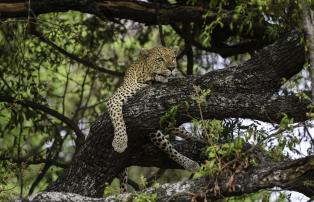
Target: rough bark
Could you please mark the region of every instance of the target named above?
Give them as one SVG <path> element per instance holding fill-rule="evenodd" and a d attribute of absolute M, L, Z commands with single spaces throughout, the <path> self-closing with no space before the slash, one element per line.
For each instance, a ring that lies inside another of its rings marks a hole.
<path fill-rule="evenodd" d="M 221 176 L 217 178 L 213 177 L 204 177 L 197 179 L 178 182 L 169 184 L 165 184 L 158 188 L 149 188 L 140 192 L 150 194 L 157 193 L 157 201 L 172 201 L 189 202 L 193 198 L 203 202 L 205 196 L 208 201 L 230 196 L 242 195 L 242 194 L 255 192 L 261 189 L 271 188 L 275 186 L 288 190 L 301 192 L 302 193 L 309 197 L 314 197 L 314 187 L 313 183 L 314 179 L 314 155 L 299 159 L 277 163 L 273 162 L 264 162 L 260 165 L 256 167 L 251 167 L 239 173 L 235 174 L 234 179 L 235 186 L 232 188 L 226 185 L 230 184 L 230 176 Z M 90 198 L 70 193 L 48 192 L 37 195 L 35 201 L 77 201 L 116 201 L 121 200 L 126 201 L 127 199 L 130 201 L 135 198 L 138 193 L 118 195 L 119 196 L 110 196 L 106 198 Z M 215 193 L 211 191 L 213 187 L 218 185 L 220 193 Z M 308 179 L 308 184 L 304 183 L 305 179 Z M 217 180 L 218 184 L 214 184 Z"/>
<path fill-rule="evenodd" d="M 163 168 L 179 168 L 179 166 L 170 160 L 156 148 L 150 144 L 145 135 L 159 128 L 159 120 L 169 107 L 176 105 L 180 106 L 178 111 L 177 122 L 179 124 L 189 121 L 187 114 L 198 117 L 198 109 L 191 99 L 193 91 L 193 85 L 197 85 L 204 89 L 210 88 L 212 92 L 207 99 L 207 106 L 203 112 L 204 118 L 216 118 L 220 119 L 232 117 L 250 118 L 270 122 L 280 122 L 281 114 L 285 113 L 296 121 L 303 121 L 307 119 L 306 114 L 309 101 L 301 100 L 294 95 L 280 96 L 276 94 L 282 84 L 283 78 L 288 79 L 300 71 L 304 62 L 304 49 L 299 43 L 298 33 L 294 32 L 276 43 L 265 48 L 253 58 L 241 65 L 211 72 L 202 76 L 173 80 L 166 84 L 158 84 L 148 87 L 133 97 L 124 107 L 124 117 L 126 122 L 129 141 L 127 150 L 121 154 L 114 152 L 111 145 L 113 137 L 113 129 L 107 111 L 95 122 L 85 143 L 74 158 L 70 167 L 66 169 L 56 182 L 49 187 L 47 191 L 78 193 L 85 196 L 97 197 L 102 196 L 105 182 L 109 182 L 125 168 L 132 165 L 147 166 L 155 166 Z M 193 159 L 200 160 L 201 146 L 200 144 L 183 141 L 174 142 L 176 148 L 185 155 Z M 188 111 L 183 107 L 185 101 L 191 103 Z"/>

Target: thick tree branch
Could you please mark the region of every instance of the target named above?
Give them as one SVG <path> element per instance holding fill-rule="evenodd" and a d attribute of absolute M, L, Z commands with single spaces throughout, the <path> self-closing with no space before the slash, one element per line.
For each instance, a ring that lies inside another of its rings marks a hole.
<path fill-rule="evenodd" d="M 193 71 L 194 61 L 192 45 L 191 44 L 189 39 L 184 38 L 185 47 L 185 51 L 187 62 L 187 68 L 186 75 L 193 75 Z M 183 23 L 183 29 L 188 36 L 190 36 L 190 29 L 191 29 L 189 25 L 185 23 L 184 25 Z"/>
<path fill-rule="evenodd" d="M 35 15 L 53 12 L 65 12 L 70 10 L 74 10 L 102 16 L 109 16 L 110 18 L 129 19 L 139 22 L 149 24 L 158 24 L 156 13 L 156 6 L 151 3 L 137 1 L 117 0 L 94 0 L 90 1 L 78 0 L 32 0 L 30 6 L 28 1 L 21 0 L 17 0 L 13 2 L 9 1 L 0 1 L 0 10 L 1 18 L 22 17 L 27 17 L 29 14 L 29 7 Z M 165 24 L 169 24 L 173 22 L 179 21 L 183 22 L 202 21 L 202 16 L 207 11 L 201 7 L 169 5 L 160 4 L 159 11 L 160 23 Z M 217 14 L 213 13 L 209 18 L 215 18 Z"/>
<path fill-rule="evenodd" d="M 310 68 L 311 84 L 311 93 L 312 101 L 314 101 L 314 11 L 313 11 L 305 0 L 302 0 L 302 13 L 303 27 L 305 34 L 305 38 L 307 42 L 309 59 Z"/>
<path fill-rule="evenodd" d="M 204 177 L 197 179 L 162 185 L 160 188 L 152 188 L 142 191 L 142 193 L 157 193 L 157 201 L 172 201 L 189 202 L 193 198 L 203 201 L 205 197 L 209 200 L 213 200 L 225 197 L 232 196 L 241 195 L 255 192 L 262 189 L 271 188 L 275 186 L 286 190 L 297 191 L 304 194 L 309 197 L 314 197 L 314 155 L 299 159 L 280 162 L 276 163 L 276 162 L 267 161 L 255 167 L 252 166 L 234 175 L 234 187 L 230 188 L 230 175 L 222 175 L 217 178 L 215 177 Z M 108 201 L 128 198 L 130 200 L 136 196 L 136 193 L 126 195 L 112 196 L 102 199 L 85 198 L 85 197 L 78 195 L 49 192 L 47 193 L 39 194 L 36 198 L 36 200 L 45 201 L 57 201 L 61 199 L 68 201 L 84 201 L 88 200 L 93 201 Z M 219 186 L 219 193 L 213 193 L 212 188 L 216 186 Z M 308 178 L 308 183 L 303 182 Z"/>
<path fill-rule="evenodd" d="M 161 193 L 161 197 L 158 198 L 159 201 L 164 201 L 179 192 L 177 190 L 182 193 L 186 192 L 190 192 L 200 196 L 207 196 L 208 199 L 216 199 L 229 196 L 243 195 L 242 194 L 255 192 L 261 189 L 271 188 L 275 186 L 289 190 L 298 191 L 310 197 L 314 196 L 314 185 L 307 185 L 302 182 L 307 178 L 311 182 L 313 182 L 314 170 L 314 156 L 309 156 L 304 158 L 296 160 L 276 163 L 272 162 L 263 162 L 266 164 L 255 167 L 251 167 L 247 170 L 235 175 L 235 189 L 232 190 L 227 186 L 231 176 L 221 176 L 215 179 L 215 177 L 209 178 L 204 178 L 178 183 L 175 185 L 167 185 L 155 190 L 148 190 L 152 193 Z M 190 201 L 192 196 L 183 194 L 174 197 L 175 201 Z M 220 195 L 216 194 L 209 190 L 215 186 L 215 182 L 217 182 L 220 189 Z"/>
<path fill-rule="evenodd" d="M 197 105 L 193 104 L 191 97 L 193 93 L 193 85 L 197 85 L 204 89 L 210 88 L 212 92 L 207 99 L 207 106 L 203 112 L 204 118 L 216 118 L 220 119 L 234 117 L 251 118 L 271 122 L 280 122 L 282 113 L 286 113 L 289 117 L 293 117 L 295 121 L 302 121 L 306 120 L 307 107 L 310 101 L 302 100 L 293 95 L 287 96 L 280 96 L 275 94 L 283 83 L 283 78 L 288 79 L 297 73 L 302 69 L 304 61 L 304 49 L 299 43 L 299 33 L 294 32 L 259 52 L 255 57 L 241 65 L 211 72 L 205 75 L 197 77 L 192 76 L 184 79 L 176 79 L 166 84 L 158 84 L 148 87 L 134 96 L 124 107 L 124 118 L 126 122 L 129 139 L 127 150 L 121 154 L 114 152 L 111 145 L 113 137 L 113 130 L 108 113 L 104 113 L 91 128 L 90 133 L 85 143 L 74 159 L 71 165 L 54 184 L 49 187 L 48 191 L 62 191 L 82 194 L 88 196 L 101 196 L 106 182 L 110 181 L 126 167 L 133 165 L 148 166 L 155 166 L 163 168 L 179 168 L 177 164 L 170 160 L 148 141 L 145 135 L 160 128 L 159 123 L 160 118 L 172 105 L 179 105 L 177 120 L 178 125 L 191 120 L 186 114 L 195 117 L 199 114 Z M 195 143 L 177 142 L 174 147 L 180 152 L 193 159 L 199 159 L 202 145 Z M 186 102 L 190 103 L 189 109 L 184 108 Z"/>

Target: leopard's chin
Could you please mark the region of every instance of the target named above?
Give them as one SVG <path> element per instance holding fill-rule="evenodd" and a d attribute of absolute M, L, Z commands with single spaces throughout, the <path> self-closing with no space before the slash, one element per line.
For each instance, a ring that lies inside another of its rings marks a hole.
<path fill-rule="evenodd" d="M 167 83 L 168 81 L 168 76 L 163 74 L 156 74 L 155 77 L 155 81 L 163 83 Z"/>

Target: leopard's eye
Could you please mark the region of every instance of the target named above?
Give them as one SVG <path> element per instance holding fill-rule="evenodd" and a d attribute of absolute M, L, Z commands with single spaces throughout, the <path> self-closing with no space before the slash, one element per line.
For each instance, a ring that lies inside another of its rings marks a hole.
<path fill-rule="evenodd" d="M 156 61 L 160 63 L 164 62 L 164 59 L 161 57 L 157 58 Z"/>

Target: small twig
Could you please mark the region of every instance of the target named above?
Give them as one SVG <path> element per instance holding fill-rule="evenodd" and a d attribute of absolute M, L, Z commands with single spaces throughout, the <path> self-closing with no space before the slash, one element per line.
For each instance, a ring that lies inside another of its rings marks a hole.
<path fill-rule="evenodd" d="M 115 71 L 103 68 L 104 67 L 100 67 L 92 63 L 73 54 L 68 52 L 62 48 L 57 45 L 53 42 L 44 36 L 43 33 L 41 33 L 37 30 L 34 22 L 30 23 L 29 24 L 29 32 L 35 36 L 39 38 L 38 39 L 47 44 L 53 48 L 58 51 L 65 56 L 71 59 L 84 65 L 94 69 L 100 72 L 120 77 L 124 75 L 122 72 Z"/>
<path fill-rule="evenodd" d="M 57 111 L 54 110 L 42 104 L 27 100 L 16 100 L 12 97 L 8 96 L 0 95 L 0 102 L 5 102 L 15 104 L 15 103 L 23 106 L 26 107 L 32 108 L 32 109 L 41 111 L 54 117 L 58 119 L 64 123 L 71 129 L 74 131 L 77 137 L 75 140 L 76 146 L 78 147 L 83 144 L 84 139 L 85 141 L 85 136 L 75 123 L 70 119 Z"/>
<path fill-rule="evenodd" d="M 303 133 L 306 133 L 308 137 L 309 137 L 312 144 L 314 144 L 314 140 L 306 124 L 304 124 L 304 128 L 305 132 Z"/>
<path fill-rule="evenodd" d="M 102 101 L 100 101 L 94 104 L 87 106 L 86 105 L 82 107 L 81 107 L 78 109 L 79 111 L 89 109 L 94 108 L 99 105 L 103 104 L 108 101 L 104 100 Z"/>
<path fill-rule="evenodd" d="M 65 100 L 67 92 L 69 80 L 70 70 L 70 68 L 69 68 L 66 74 L 66 80 L 64 90 L 62 97 L 62 113 L 64 116 L 65 110 Z"/>
<path fill-rule="evenodd" d="M 29 197 L 32 194 L 36 187 L 40 182 L 43 178 L 51 166 L 52 165 L 48 162 L 46 163 L 45 164 L 43 168 L 40 172 L 39 174 L 34 181 L 31 186 L 28 193 Z"/>
<path fill-rule="evenodd" d="M 8 89 L 11 93 L 15 93 L 15 92 L 8 83 L 1 75 L 0 78 L 3 82 L 4 84 Z"/>
<path fill-rule="evenodd" d="M 88 67 L 83 78 L 83 80 L 81 84 L 81 92 L 80 90 L 79 100 L 77 104 L 77 107 L 72 118 L 74 120 L 76 119 L 80 108 L 81 108 L 83 100 L 84 94 L 84 89 L 86 82 L 87 77 L 89 73 L 89 67 Z"/>
<path fill-rule="evenodd" d="M 271 138 L 276 136 L 281 133 L 285 131 L 285 129 L 279 129 L 279 130 L 268 136 L 263 138 L 264 139 L 262 139 L 256 144 L 246 151 L 240 154 L 239 156 L 232 160 L 228 162 L 223 166 L 221 170 L 223 170 L 230 165 L 238 161 L 244 156 L 252 152 L 253 151 L 265 141 Z"/>
<path fill-rule="evenodd" d="M 18 179 L 20 187 L 20 193 L 19 197 L 22 198 L 23 198 L 24 181 L 23 176 L 23 166 L 21 162 L 19 162 L 18 165 Z M 17 154 L 17 158 L 20 159 L 21 155 L 21 138 L 23 131 L 23 123 L 24 122 L 20 121 L 20 128 L 18 137 Z"/>

